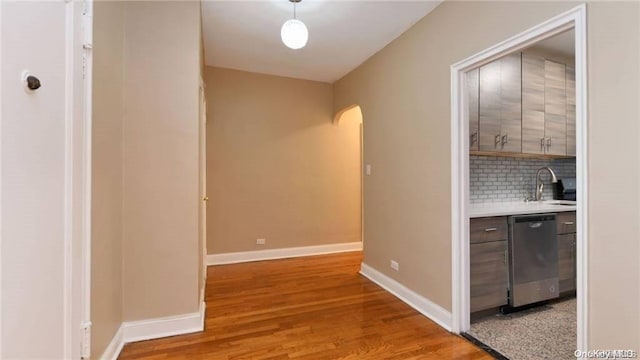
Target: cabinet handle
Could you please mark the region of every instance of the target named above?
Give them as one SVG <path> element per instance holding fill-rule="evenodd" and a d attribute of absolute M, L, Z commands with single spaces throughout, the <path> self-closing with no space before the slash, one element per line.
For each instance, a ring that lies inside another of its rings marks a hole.
<path fill-rule="evenodd" d="M 548 152 L 551 146 L 551 138 L 549 138 L 551 137 L 547 138 L 547 150 Z"/>
<path fill-rule="evenodd" d="M 574 222 L 570 221 L 566 221 L 568 222 L 564 222 L 564 225 L 574 225 Z"/>
<path fill-rule="evenodd" d="M 501 138 L 501 134 L 497 134 L 495 137 L 494 142 L 495 142 L 494 147 L 496 147 L 496 149 L 499 143 L 500 145 Z"/>
<path fill-rule="evenodd" d="M 497 231 L 497 228 L 493 227 L 491 228 L 485 228 L 484 231 L 486 232 L 490 232 Z"/>
<path fill-rule="evenodd" d="M 508 260 L 508 253 L 506 249 L 504 251 L 504 256 L 503 263 L 506 264 L 507 264 Z"/>
<path fill-rule="evenodd" d="M 508 141 L 508 134 L 504 134 L 506 135 L 502 136 L 502 141 L 501 143 L 504 148 L 505 143 L 506 145 Z"/>
<path fill-rule="evenodd" d="M 545 138 L 541 138 L 540 141 L 541 151 L 544 152 L 545 150 Z"/>

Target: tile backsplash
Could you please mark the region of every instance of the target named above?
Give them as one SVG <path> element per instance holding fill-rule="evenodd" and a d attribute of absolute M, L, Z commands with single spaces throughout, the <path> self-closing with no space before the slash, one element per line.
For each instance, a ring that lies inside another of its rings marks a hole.
<path fill-rule="evenodd" d="M 527 196 L 533 198 L 535 191 L 535 179 L 536 171 L 541 167 L 547 166 L 553 169 L 558 178 L 576 177 L 576 163 L 575 158 L 561 159 L 540 159 L 480 156 L 471 155 L 469 160 L 470 168 L 470 203 L 521 201 Z M 543 199 L 553 199 L 553 188 L 548 172 L 543 172 L 542 177 L 544 185 Z"/>

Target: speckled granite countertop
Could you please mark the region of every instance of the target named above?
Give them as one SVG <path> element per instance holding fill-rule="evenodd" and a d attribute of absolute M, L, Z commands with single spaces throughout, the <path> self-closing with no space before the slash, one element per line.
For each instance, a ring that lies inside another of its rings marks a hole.
<path fill-rule="evenodd" d="M 470 218 L 514 215 L 561 212 L 576 211 L 576 201 L 558 200 L 549 200 L 547 201 L 534 201 L 526 202 L 522 201 L 516 202 L 486 203 L 470 204 L 469 213 Z"/>

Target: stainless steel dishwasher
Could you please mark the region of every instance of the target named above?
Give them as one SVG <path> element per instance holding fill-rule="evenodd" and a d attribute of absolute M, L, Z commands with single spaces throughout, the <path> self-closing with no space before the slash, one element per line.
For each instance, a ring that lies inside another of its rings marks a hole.
<path fill-rule="evenodd" d="M 510 289 L 509 304 L 512 308 L 559 297 L 558 265 L 558 255 L 556 214 L 538 214 L 532 215 L 513 216 L 509 217 L 509 283 Z"/>

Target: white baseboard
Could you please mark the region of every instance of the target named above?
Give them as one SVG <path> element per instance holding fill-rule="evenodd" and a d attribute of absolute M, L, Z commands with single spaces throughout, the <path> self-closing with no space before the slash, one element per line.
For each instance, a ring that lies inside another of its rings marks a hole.
<path fill-rule="evenodd" d="M 152 319 L 128 322 L 124 322 L 119 329 L 100 359 L 105 360 L 116 360 L 125 344 L 133 342 L 161 338 L 171 336 L 180 335 L 203 331 L 205 318 L 206 305 L 203 301 L 198 312 L 183 315 Z"/>
<path fill-rule="evenodd" d="M 189 314 L 160 318 L 136 321 L 128 322 L 123 323 L 125 343 L 185 334 L 196 332 L 203 331 L 203 325 L 205 309 L 205 302 L 201 303 L 199 312 Z"/>
<path fill-rule="evenodd" d="M 419 312 L 450 332 L 452 328 L 452 314 L 447 310 L 409 289 L 395 280 L 376 270 L 372 267 L 362 262 L 360 273 L 392 294 Z"/>
<path fill-rule="evenodd" d="M 124 327 L 125 326 L 121 325 L 114 336 L 109 344 L 100 358 L 102 360 L 117 360 L 117 359 L 121 352 L 125 343 L 124 338 Z"/>
<path fill-rule="evenodd" d="M 207 265 L 215 265 L 239 263 L 255 261 L 279 259 L 326 254 L 355 251 L 362 251 L 362 242 L 352 242 L 350 243 L 340 243 L 323 245 L 287 248 L 261 250 L 257 251 L 237 252 L 217 254 L 211 254 L 207 255 Z"/>

